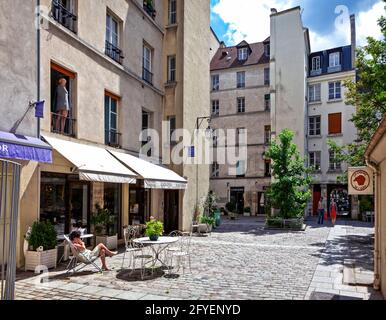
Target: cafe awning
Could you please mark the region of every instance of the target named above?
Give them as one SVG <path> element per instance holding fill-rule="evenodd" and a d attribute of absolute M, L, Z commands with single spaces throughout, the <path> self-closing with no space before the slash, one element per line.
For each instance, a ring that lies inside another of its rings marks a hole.
<path fill-rule="evenodd" d="M 110 154 L 107 150 L 102 147 L 77 143 L 65 140 L 44 136 L 44 138 L 52 147 L 55 150 L 73 164 L 74 164 L 74 173 L 78 173 L 80 180 L 111 183 L 127 183 L 131 184 L 136 182 L 136 174 L 130 170 Z"/>
<path fill-rule="evenodd" d="M 108 151 L 113 155 L 119 160 L 123 163 L 129 168 L 138 174 L 144 181 L 144 187 L 148 189 L 162 189 L 183 190 L 187 188 L 187 180 L 177 174 L 173 171 L 161 166 L 153 164 L 149 162 L 139 158 L 126 153 L 117 152 L 113 151 Z"/>
<path fill-rule="evenodd" d="M 22 135 L 5 132 L 0 131 L 0 158 L 16 159 L 19 160 L 34 161 L 46 163 L 52 163 L 52 148 L 41 140 L 35 137 L 26 136 Z"/>

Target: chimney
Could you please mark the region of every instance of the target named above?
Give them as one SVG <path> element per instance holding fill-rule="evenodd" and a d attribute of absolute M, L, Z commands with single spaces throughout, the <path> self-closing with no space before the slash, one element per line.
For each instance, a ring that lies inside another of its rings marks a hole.
<path fill-rule="evenodd" d="M 277 13 L 277 9 L 275 8 L 271 8 L 271 13 L 272 15 Z"/>
<path fill-rule="evenodd" d="M 352 63 L 352 68 L 354 69 L 356 65 L 356 21 L 355 14 L 351 14 L 353 15 L 350 15 L 351 36 L 351 45 Z"/>

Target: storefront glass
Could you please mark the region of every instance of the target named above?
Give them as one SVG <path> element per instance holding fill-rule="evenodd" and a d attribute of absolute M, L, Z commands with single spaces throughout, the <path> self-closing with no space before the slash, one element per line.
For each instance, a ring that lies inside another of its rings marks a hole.
<path fill-rule="evenodd" d="M 104 208 L 109 210 L 113 215 L 113 224 L 109 229 L 110 234 L 116 234 L 120 235 L 121 225 L 121 187 L 119 184 L 115 184 L 105 183 L 104 186 Z"/>

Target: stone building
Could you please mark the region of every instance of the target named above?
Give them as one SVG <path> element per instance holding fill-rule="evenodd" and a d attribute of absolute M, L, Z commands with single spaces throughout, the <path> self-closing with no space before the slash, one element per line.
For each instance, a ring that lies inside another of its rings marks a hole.
<path fill-rule="evenodd" d="M 11 14 L 26 21 L 5 30 L 18 30 L 25 41 L 18 41 L 13 47 L 3 46 L 5 52 L 16 52 L 19 56 L 9 84 L 9 92 L 15 92 L 19 100 L 3 105 L 11 98 L 4 93 L 1 107 L 11 117 L 16 111 L 22 113 L 28 101 L 38 99 L 35 92 L 39 91 L 40 99 L 45 101 L 44 117 L 38 130 L 35 120 L 29 114 L 18 130 L 27 134 L 39 131 L 42 137 L 52 148 L 52 163 L 39 163 L 32 161 L 23 163 L 22 183 L 25 187 L 20 213 L 18 261 L 23 264 L 22 240 L 28 226 L 38 219 L 51 220 L 59 234 L 68 233 L 74 223 L 79 222 L 92 231 L 90 219 L 97 203 L 107 208 L 115 215 L 114 231 L 121 239 L 123 226 L 129 224 L 142 224 L 152 216 L 165 221 L 165 231 L 190 229 L 196 198 L 202 198 L 209 190 L 209 165 L 199 166 L 196 180 L 196 165 L 170 166 L 163 164 L 162 120 L 169 121 L 169 129 L 185 128 L 193 132 L 198 116 L 209 115 L 209 65 L 212 47 L 216 45 L 209 27 L 210 10 L 208 1 L 156 0 L 152 1 L 130 0 L 104 0 L 95 5 L 93 0 L 41 0 L 40 57 L 37 65 L 36 30 L 34 26 L 34 10 L 38 0 L 28 8 L 19 1 L 2 2 L 2 12 L 16 11 Z M 65 79 L 69 102 L 68 113 L 58 109 L 58 84 Z M 141 130 L 155 129 L 161 138 L 140 137 Z M 140 155 L 140 149 L 149 142 L 160 149 L 159 155 L 154 148 Z M 2 121 L 0 130 L 9 131 L 7 123 Z M 17 38 L 9 33 L 5 35 L 6 41 Z M 39 68 L 41 76 L 40 83 L 35 76 Z M 25 32 L 19 28 L 29 22 Z M 1 24 L 11 21 L 2 17 Z M 29 132 L 28 120 L 33 125 Z M 26 74 L 21 74 L 21 65 Z M 21 82 L 31 86 L 20 86 Z"/>

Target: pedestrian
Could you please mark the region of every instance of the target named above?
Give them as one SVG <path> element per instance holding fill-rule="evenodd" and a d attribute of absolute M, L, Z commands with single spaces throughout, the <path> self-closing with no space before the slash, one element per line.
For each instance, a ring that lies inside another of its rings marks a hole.
<path fill-rule="evenodd" d="M 324 211 L 325 213 L 324 206 L 324 201 L 323 197 L 321 197 L 318 203 L 318 224 L 321 225 L 319 224 L 323 225 L 324 223 Z"/>
<path fill-rule="evenodd" d="M 337 216 L 337 206 L 334 196 L 331 201 L 330 212 L 330 213 L 332 224 L 334 227 L 336 222 Z"/>
<path fill-rule="evenodd" d="M 57 132 L 63 134 L 65 129 L 66 121 L 69 114 L 70 109 L 69 100 L 69 93 L 66 87 L 67 83 L 67 81 L 65 78 L 61 77 L 58 81 L 58 85 L 56 89 L 55 104 L 56 119 L 55 128 Z"/>

